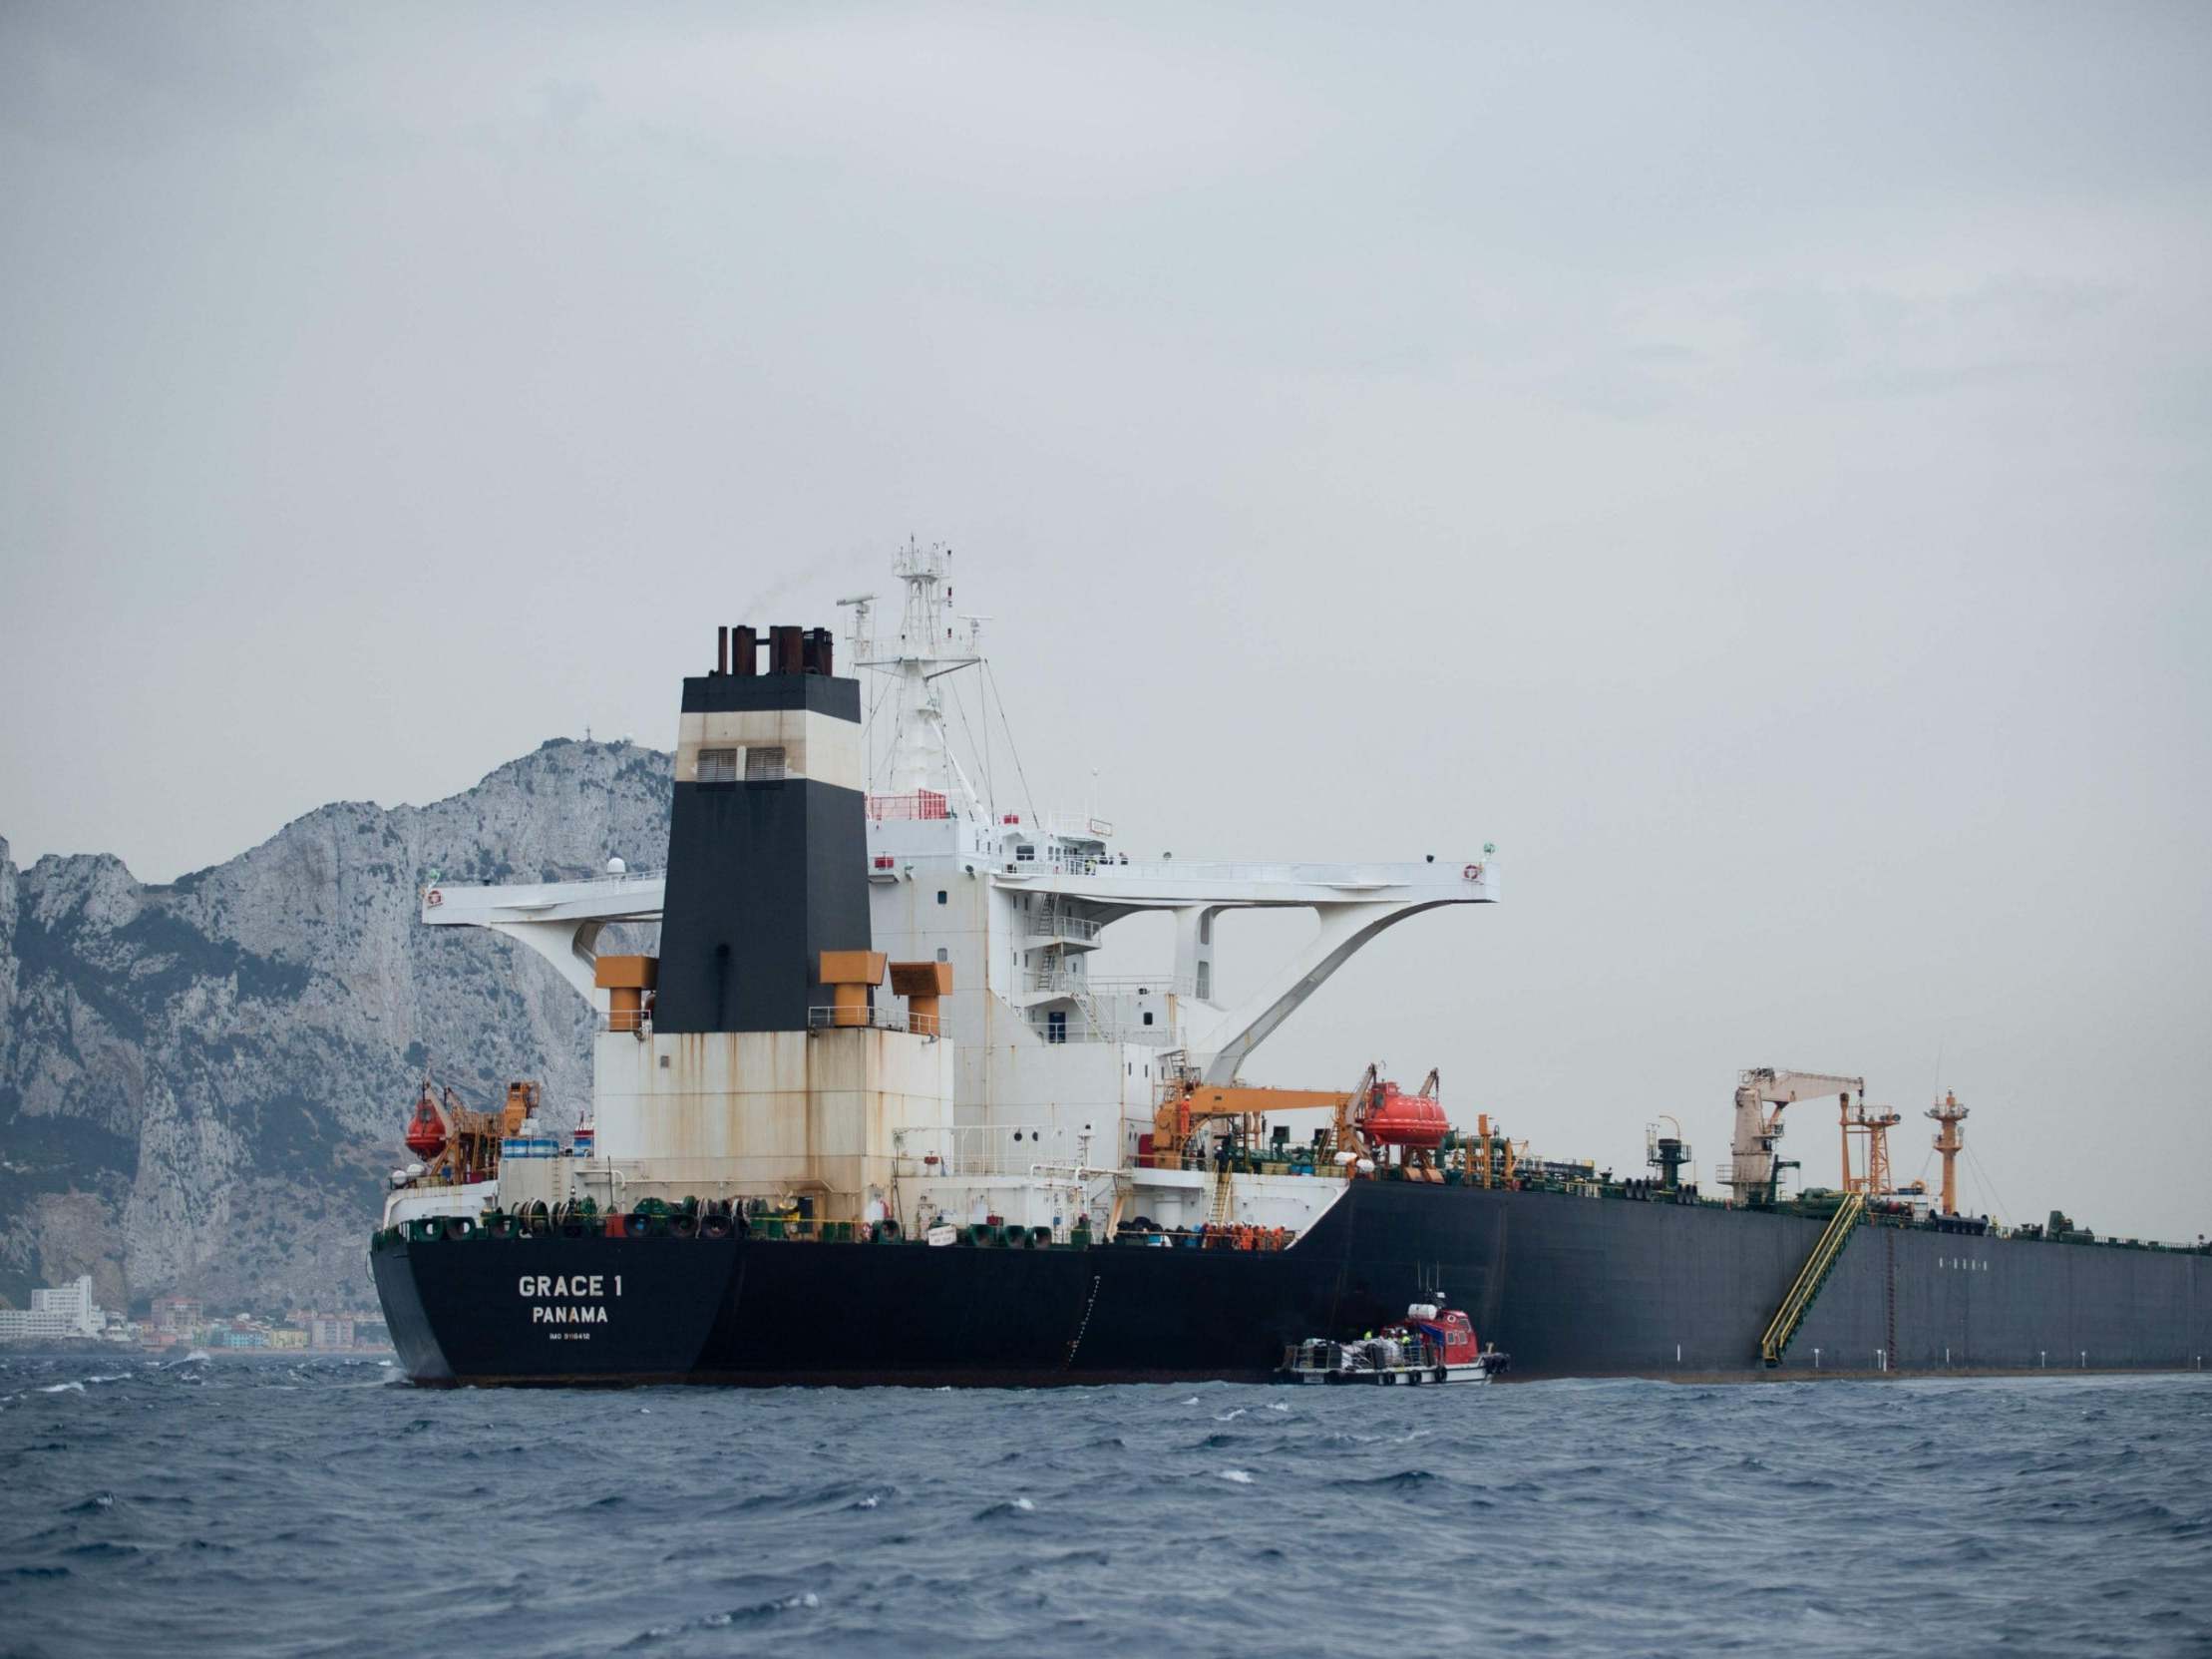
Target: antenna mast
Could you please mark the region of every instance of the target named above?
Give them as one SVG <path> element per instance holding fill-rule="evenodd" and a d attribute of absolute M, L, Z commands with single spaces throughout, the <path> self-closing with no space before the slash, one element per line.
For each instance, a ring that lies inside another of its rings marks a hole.
<path fill-rule="evenodd" d="M 849 636 L 849 659 L 856 664 L 862 663 L 866 657 L 873 654 L 872 610 L 877 595 L 866 594 L 838 599 L 835 603 L 839 609 L 851 609 L 853 614 Z M 864 710 L 864 789 L 868 779 L 873 778 L 873 720 Z"/>
<path fill-rule="evenodd" d="M 944 794 L 970 816 L 981 815 L 981 802 L 950 748 L 936 678 L 981 663 L 975 619 L 954 615 L 948 565 L 950 550 L 933 544 L 925 548 L 912 538 L 895 563 L 895 573 L 906 586 L 897 642 L 856 641 L 859 665 L 890 674 L 894 722 L 885 792 L 892 795 Z"/>
<path fill-rule="evenodd" d="M 1932 1144 L 1942 1157 L 1941 1214 L 1956 1215 L 1955 1161 L 1964 1144 L 1960 1124 L 1969 1114 L 1969 1108 L 1957 1102 L 1955 1092 L 1947 1091 L 1943 1102 L 1929 1109 L 1925 1115 L 1939 1123 L 1940 1128 Z"/>

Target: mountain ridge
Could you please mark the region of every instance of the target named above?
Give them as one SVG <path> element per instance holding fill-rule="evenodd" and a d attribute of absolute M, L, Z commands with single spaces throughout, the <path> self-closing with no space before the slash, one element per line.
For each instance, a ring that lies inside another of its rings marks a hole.
<path fill-rule="evenodd" d="M 29 1289 L 90 1272 L 105 1306 L 136 1306 L 161 1293 L 199 1296 L 223 1311 L 366 1303 L 365 1239 L 399 1148 L 403 1114 L 426 1067 L 482 1102 L 515 1076 L 540 1079 L 553 1121 L 571 1121 L 589 1092 L 590 1012 L 542 959 L 485 930 L 420 926 L 417 895 L 432 871 L 451 882 L 577 878 L 597 873 L 611 853 L 643 868 L 665 858 L 672 759 L 639 745 L 556 738 L 490 771 L 473 787 L 423 806 L 336 802 L 317 807 L 230 859 L 161 884 L 140 883 L 113 853 L 49 854 L 20 870 L 0 837 L 0 1302 L 23 1307 Z"/>

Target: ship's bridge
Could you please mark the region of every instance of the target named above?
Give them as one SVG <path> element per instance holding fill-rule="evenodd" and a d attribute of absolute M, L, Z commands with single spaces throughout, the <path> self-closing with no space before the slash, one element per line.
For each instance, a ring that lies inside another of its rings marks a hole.
<path fill-rule="evenodd" d="M 1112 850 L 1113 825 L 1092 813 L 1012 811 L 992 785 L 991 712 L 1000 727 L 999 782 L 1020 758 L 979 638 L 983 618 L 953 610 L 950 550 L 910 543 L 893 564 L 902 591 L 895 627 L 878 632 L 874 594 L 839 601 L 853 614 L 850 660 L 884 678 L 862 736 L 871 944 L 909 961 L 947 963 L 954 973 L 941 1028 L 961 1050 L 961 1106 L 987 1119 L 1033 1108 L 1079 1123 L 1118 1113 L 1127 1122 L 1150 1121 L 1152 1095 L 1170 1069 L 1226 1084 L 1247 1056 L 1350 957 L 1393 923 L 1440 906 L 1495 902 L 1499 895 L 1490 849 L 1401 863 L 1226 862 L 1131 858 Z M 664 892 L 657 875 L 616 872 L 603 880 L 490 888 L 432 887 L 424 897 L 425 922 L 484 926 L 530 945 L 604 1013 L 607 996 L 592 984 L 596 937 L 608 923 L 658 921 Z M 1311 909 L 1318 921 L 1312 938 L 1255 977 L 1251 994 L 1230 1002 L 1215 974 L 1215 919 L 1227 909 Z M 1158 911 L 1174 916 L 1175 961 L 1124 981 L 1089 974 L 1089 959 L 1115 921 Z M 968 766 L 952 750 L 947 717 L 967 733 Z M 957 687 L 962 675 L 973 683 L 974 715 Z"/>
<path fill-rule="evenodd" d="M 1066 1022 L 1049 1023 L 1049 1009 L 1065 1001 L 1090 1014 L 1115 985 L 1084 976 L 1076 957 L 1096 947 L 1110 923 L 1134 914 L 1165 911 L 1177 918 L 1174 970 L 1142 977 L 1148 987 L 1175 993 L 1181 1021 L 1172 1037 L 1210 1081 L 1228 1081 L 1246 1057 L 1351 956 L 1389 925 L 1434 907 L 1497 901 L 1497 874 L 1486 860 L 1334 863 L 1132 860 L 1108 853 L 1102 837 L 1057 830 L 1014 839 L 1017 823 L 991 826 L 983 838 L 954 816 L 877 815 L 871 800 L 871 829 L 890 821 L 935 833 L 935 847 L 916 844 L 892 853 L 872 834 L 870 877 L 878 883 L 914 884 L 918 865 L 988 855 L 995 862 L 973 871 L 1002 900 L 1010 959 L 991 964 L 974 990 L 991 989 L 1017 1009 L 1038 1011 L 1034 1024 L 1046 1040 L 1064 1040 Z M 431 885 L 422 897 L 425 924 L 484 927 L 523 943 L 551 962 L 581 996 L 605 1013 L 608 994 L 594 985 L 595 944 L 602 929 L 616 923 L 658 923 L 665 889 L 659 872 L 620 872 L 585 881 L 488 886 Z M 1310 908 L 1320 923 L 1314 935 L 1233 1006 L 1216 1000 L 1213 921 L 1223 910 Z"/>

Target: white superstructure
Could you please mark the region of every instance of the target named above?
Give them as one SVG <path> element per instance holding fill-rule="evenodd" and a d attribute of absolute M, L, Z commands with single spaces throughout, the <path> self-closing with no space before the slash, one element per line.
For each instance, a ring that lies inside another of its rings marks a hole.
<path fill-rule="evenodd" d="M 1449 859 L 1349 864 L 1132 859 L 1114 849 L 1111 823 L 1091 814 L 1039 816 L 993 799 L 992 775 L 1014 761 L 968 729 L 970 754 L 963 765 L 946 726 L 945 681 L 964 670 L 987 675 L 977 618 L 956 612 L 945 552 L 909 545 L 894 568 L 902 587 L 896 631 L 876 632 L 875 597 L 852 600 L 851 659 L 878 677 L 864 686 L 871 947 L 897 961 L 949 963 L 953 988 L 940 1013 L 953 1070 L 952 1124 L 904 1134 L 894 1212 L 903 1222 L 993 1217 L 1061 1229 L 1087 1213 L 1103 1231 L 1124 1210 L 1171 1225 L 1234 1220 L 1297 1231 L 1342 1190 L 1338 1180 L 1245 1174 L 1224 1197 L 1205 1168 L 1138 1168 L 1138 1145 L 1170 1080 L 1229 1084 L 1248 1055 L 1358 950 L 1391 924 L 1437 906 L 1495 902 L 1499 883 L 1487 849 Z M 658 874 L 621 870 L 598 880 L 490 887 L 434 886 L 424 894 L 424 923 L 489 927 L 537 950 L 603 1014 L 610 1009 L 593 971 L 598 934 L 610 923 L 658 921 L 664 896 Z M 1225 986 L 1215 971 L 1215 922 L 1225 910 L 1306 908 L 1319 918 L 1315 936 L 1247 986 Z M 1140 975 L 1094 976 L 1089 965 L 1114 923 L 1152 911 L 1174 917 L 1175 957 Z M 600 1053 L 594 1107 L 601 1133 L 633 1111 L 623 1065 Z"/>

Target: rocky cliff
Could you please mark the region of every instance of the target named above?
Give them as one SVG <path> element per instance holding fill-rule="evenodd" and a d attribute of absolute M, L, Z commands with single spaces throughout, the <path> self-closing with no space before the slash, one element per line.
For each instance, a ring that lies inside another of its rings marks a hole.
<path fill-rule="evenodd" d="M 483 1105 L 512 1077 L 541 1078 L 551 1120 L 570 1123 L 589 1090 L 590 1011 L 538 957 L 480 930 L 421 927 L 418 892 L 432 870 L 451 882 L 572 879 L 596 873 L 611 852 L 642 868 L 663 861 L 670 794 L 670 757 L 631 745 L 557 740 L 493 772 L 472 790 L 424 807 L 337 803 L 298 819 L 256 849 L 163 887 L 142 884 L 113 856 L 48 857 L 19 872 L 0 839 L 0 1302 L 25 1307 L 28 1289 L 91 1271 L 105 1306 L 133 1305 L 167 1292 L 207 1297 L 218 1309 L 369 1303 L 365 1244 L 415 1088 L 426 1067 Z"/>

